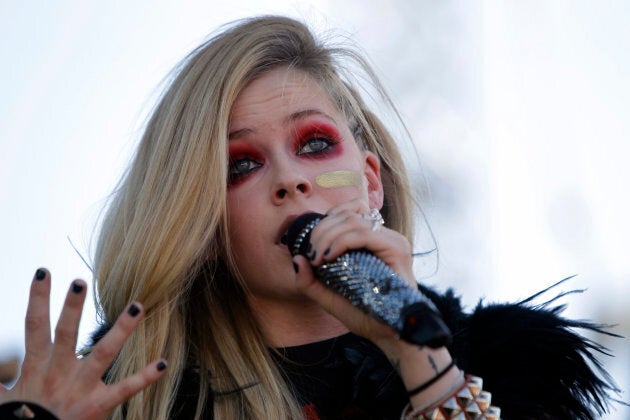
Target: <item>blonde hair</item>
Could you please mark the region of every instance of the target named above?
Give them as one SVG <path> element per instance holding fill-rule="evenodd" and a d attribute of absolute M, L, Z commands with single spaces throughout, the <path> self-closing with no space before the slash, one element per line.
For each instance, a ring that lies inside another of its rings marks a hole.
<path fill-rule="evenodd" d="M 300 418 L 302 413 L 294 395 L 276 366 L 246 303 L 243 281 L 235 274 L 238 261 L 233 261 L 227 230 L 226 192 L 227 168 L 227 140 L 230 109 L 240 91 L 257 76 L 281 66 L 290 66 L 307 73 L 322 85 L 353 127 L 358 144 L 378 155 L 381 161 L 385 200 L 382 212 L 388 225 L 412 239 L 413 225 L 411 194 L 402 160 L 394 141 L 378 118 L 369 111 L 359 96 L 357 86 L 343 73 L 341 62 L 348 59 L 362 66 L 382 94 L 382 89 L 369 67 L 359 55 L 342 48 L 327 48 L 316 40 L 304 24 L 285 17 L 265 16 L 238 22 L 195 49 L 174 71 L 168 86 L 151 116 L 132 163 L 114 193 L 103 222 L 95 256 L 95 275 L 102 316 L 112 322 L 132 299 L 142 302 L 147 315 L 126 343 L 108 373 L 107 381 L 114 382 L 137 371 L 155 358 L 164 357 L 169 361 L 167 375 L 113 412 L 112 418 L 166 418 L 177 409 L 174 404 L 184 369 L 195 367 L 200 379 L 196 418 L 201 416 L 208 392 L 213 392 L 215 418 Z"/>

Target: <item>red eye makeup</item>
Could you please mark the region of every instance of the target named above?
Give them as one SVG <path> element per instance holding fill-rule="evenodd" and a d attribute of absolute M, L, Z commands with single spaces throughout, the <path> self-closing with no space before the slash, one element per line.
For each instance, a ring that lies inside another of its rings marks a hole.
<path fill-rule="evenodd" d="M 296 132 L 294 146 L 297 155 L 313 158 L 322 158 L 331 156 L 335 156 L 341 153 L 342 149 L 341 144 L 341 136 L 336 128 L 330 124 L 317 121 L 312 123 L 302 124 L 297 127 Z"/>
<path fill-rule="evenodd" d="M 253 147 L 247 144 L 230 144 L 228 147 L 229 160 L 228 165 L 228 186 L 233 186 L 237 185 L 253 172 L 262 166 L 264 162 L 263 156 Z"/>

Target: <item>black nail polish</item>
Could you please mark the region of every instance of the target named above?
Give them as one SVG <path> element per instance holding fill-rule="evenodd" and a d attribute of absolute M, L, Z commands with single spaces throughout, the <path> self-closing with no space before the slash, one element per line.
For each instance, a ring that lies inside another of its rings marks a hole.
<path fill-rule="evenodd" d="M 42 269 L 37 269 L 36 273 L 35 274 L 35 279 L 39 281 L 43 280 L 45 278 L 46 274 L 46 272 Z"/>
<path fill-rule="evenodd" d="M 298 273 L 299 271 L 299 266 L 294 262 L 293 261 L 293 266 L 295 273 Z"/>
<path fill-rule="evenodd" d="M 129 307 L 127 313 L 132 317 L 134 317 L 138 315 L 140 311 L 140 308 L 134 303 L 132 303 Z"/>
<path fill-rule="evenodd" d="M 72 291 L 77 294 L 81 293 L 83 291 L 84 287 L 84 286 L 76 282 L 73 282 L 72 285 Z"/>
<path fill-rule="evenodd" d="M 306 249 L 306 253 L 309 254 L 311 252 L 312 248 L 312 244 L 309 242 Z"/>
<path fill-rule="evenodd" d="M 329 253 L 331 249 L 330 248 L 329 246 L 325 251 L 324 250 L 323 256 L 327 256 Z"/>
<path fill-rule="evenodd" d="M 314 261 L 316 257 L 317 253 L 316 250 L 314 250 L 310 258 L 310 261 Z"/>
<path fill-rule="evenodd" d="M 159 361 L 156 367 L 158 371 L 163 371 L 165 368 L 166 370 L 167 364 L 163 361 Z"/>

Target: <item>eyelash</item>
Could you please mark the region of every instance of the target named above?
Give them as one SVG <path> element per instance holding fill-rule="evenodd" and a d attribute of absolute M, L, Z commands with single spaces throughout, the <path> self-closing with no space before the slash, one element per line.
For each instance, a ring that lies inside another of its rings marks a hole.
<path fill-rule="evenodd" d="M 305 140 L 301 140 L 298 146 L 298 149 L 296 153 L 299 156 L 310 156 L 315 157 L 319 155 L 330 153 L 335 145 L 337 144 L 337 141 L 330 138 L 324 135 L 316 134 L 309 137 Z M 325 147 L 321 149 L 308 152 L 301 151 L 308 146 L 312 146 L 312 141 L 323 142 L 325 145 Z"/>
<path fill-rule="evenodd" d="M 297 147 L 296 155 L 313 158 L 324 156 L 332 152 L 338 141 L 323 134 L 316 133 L 306 136 L 306 140 L 300 140 Z M 228 167 L 228 185 L 234 185 L 254 171 L 263 166 L 263 162 L 255 158 L 247 156 L 231 158 Z M 313 142 L 323 143 L 323 148 L 318 150 L 302 151 L 308 147 L 313 148 Z M 237 169 L 240 164 L 246 164 L 247 166 L 243 172 Z"/>
<path fill-rule="evenodd" d="M 256 159 L 249 157 L 241 157 L 234 159 L 230 159 L 228 167 L 228 184 L 232 185 L 252 172 L 263 165 L 263 163 Z M 248 163 L 248 169 L 242 172 L 236 170 L 238 165 L 244 163 Z"/>

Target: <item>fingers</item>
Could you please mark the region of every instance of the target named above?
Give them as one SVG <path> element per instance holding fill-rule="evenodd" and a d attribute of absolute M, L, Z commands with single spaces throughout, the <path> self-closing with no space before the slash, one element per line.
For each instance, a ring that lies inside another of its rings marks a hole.
<path fill-rule="evenodd" d="M 310 255 L 312 264 L 319 265 L 325 261 L 331 261 L 347 250 L 366 248 L 376 254 L 385 254 L 378 256 L 383 260 L 393 258 L 397 261 L 384 261 L 387 262 L 398 263 L 404 261 L 411 263 L 411 247 L 406 238 L 391 229 L 381 228 L 374 230 L 374 220 L 352 211 L 343 211 L 325 218 L 316 226 L 311 236 L 311 242 L 314 248 Z"/>
<path fill-rule="evenodd" d="M 55 330 L 55 341 L 51 344 L 49 302 L 50 298 L 50 273 L 44 269 L 38 269 L 32 282 L 26 318 L 26 355 L 21 375 L 15 385 L 9 390 L 0 385 L 0 399 L 26 400 L 40 403 L 62 418 L 105 418 L 108 412 L 161 377 L 166 367 L 165 360 L 155 361 L 140 371 L 111 386 L 104 385 L 101 378 L 143 316 L 143 307 L 138 303 L 131 303 L 111 329 L 99 342 L 88 357 L 77 359 L 75 352 L 77 344 L 78 329 L 87 289 L 86 283 L 82 280 L 76 280 L 71 284 Z"/>
<path fill-rule="evenodd" d="M 73 359 L 76 349 L 79 326 L 86 294 L 87 284 L 82 280 L 76 280 L 71 283 L 55 330 L 55 338 L 53 346 L 53 359 L 56 364 L 68 359 L 71 355 Z"/>
<path fill-rule="evenodd" d="M 112 362 L 132 332 L 144 315 L 144 310 L 141 304 L 133 301 L 127 308 L 125 312 L 120 315 L 112 328 L 99 342 L 85 361 L 89 375 L 96 375 L 100 378 Z M 148 365 L 140 371 L 112 385 L 107 385 L 107 392 L 101 395 L 96 402 L 104 412 L 108 412 L 159 379 L 164 374 L 167 367 L 167 360 L 161 359 Z"/>
<path fill-rule="evenodd" d="M 31 286 L 25 322 L 25 364 L 35 361 L 39 361 L 47 358 L 49 349 L 51 344 L 49 304 L 50 298 L 50 273 L 45 269 L 39 268 L 35 274 Z"/>
<path fill-rule="evenodd" d="M 86 367 L 92 374 L 96 375 L 100 378 L 110 365 L 135 327 L 136 327 L 144 314 L 143 306 L 137 302 L 133 302 L 127 307 L 126 311 L 119 316 L 115 324 L 110 330 L 98 343 L 94 348 L 89 356 L 85 361 Z"/>
<path fill-rule="evenodd" d="M 318 265 L 325 260 L 334 259 L 349 248 L 346 245 L 344 250 L 340 245 L 339 239 L 344 239 L 345 241 L 358 234 L 362 237 L 364 237 L 363 233 L 366 232 L 367 222 L 363 220 L 359 214 L 351 211 L 344 211 L 327 217 L 321 221 L 311 235 L 311 243 L 314 247 L 310 255 L 311 261 L 314 265 Z M 356 243 L 356 239 L 352 243 Z M 336 245 L 333 249 L 333 245 Z"/>
<path fill-rule="evenodd" d="M 150 364 L 140 371 L 109 387 L 110 391 L 102 403 L 103 408 L 110 412 L 114 408 L 159 379 L 166 372 L 167 362 L 162 359 Z"/>
<path fill-rule="evenodd" d="M 375 255 L 395 272 L 407 280 L 411 286 L 415 286 L 416 282 L 412 266 L 411 245 L 406 237 L 395 231 L 378 225 L 378 229 L 374 229 L 375 221 L 373 217 L 366 217 L 367 212 L 358 213 L 355 209 L 362 209 L 363 203 L 355 200 L 336 207 L 330 211 L 328 216 L 320 221 L 313 231 L 310 238 L 311 250 L 307 256 L 313 266 L 319 266 L 325 262 L 332 261 L 347 251 L 354 250 L 366 249 Z"/>
<path fill-rule="evenodd" d="M 327 215 L 330 216 L 346 212 L 365 214 L 369 213 L 369 206 L 366 200 L 362 199 L 354 199 L 335 206 L 328 210 Z"/>

